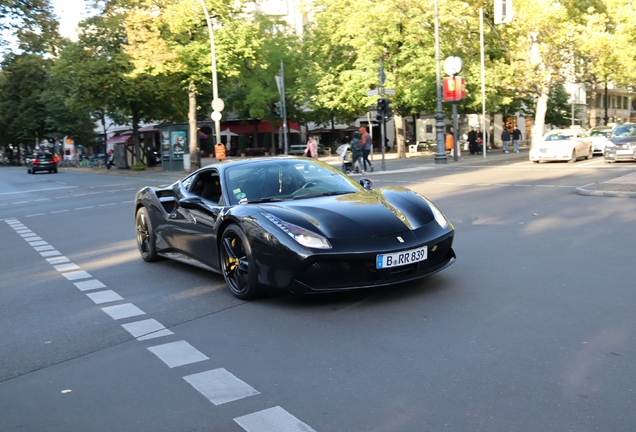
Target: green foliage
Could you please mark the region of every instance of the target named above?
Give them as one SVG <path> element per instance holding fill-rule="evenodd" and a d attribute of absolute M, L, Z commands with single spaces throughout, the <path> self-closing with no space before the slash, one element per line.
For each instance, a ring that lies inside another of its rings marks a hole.
<path fill-rule="evenodd" d="M 147 169 L 147 167 L 144 163 L 140 162 L 136 162 L 131 166 L 131 170 L 136 171 L 142 171 Z"/>
<path fill-rule="evenodd" d="M 556 126 L 565 126 L 571 124 L 571 104 L 568 102 L 569 96 L 563 85 L 557 85 L 550 89 L 545 120 L 546 124 L 550 124 Z"/>

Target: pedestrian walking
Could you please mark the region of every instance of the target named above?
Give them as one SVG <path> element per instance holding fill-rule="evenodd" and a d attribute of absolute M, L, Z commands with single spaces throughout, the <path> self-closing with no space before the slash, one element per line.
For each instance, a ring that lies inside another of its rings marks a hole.
<path fill-rule="evenodd" d="M 503 152 L 505 153 L 509 153 L 508 149 L 511 137 L 510 131 L 509 131 L 508 127 L 504 127 L 503 131 L 501 135 L 501 138 L 503 142 Z"/>
<path fill-rule="evenodd" d="M 473 155 L 479 153 L 479 146 L 478 142 L 477 133 L 474 128 L 475 127 L 471 127 L 469 132 L 467 138 L 469 145 L 469 149 L 470 155 Z"/>
<path fill-rule="evenodd" d="M 352 167 L 353 171 L 357 173 L 361 171 L 364 172 L 361 159 L 362 155 L 362 143 L 359 132 L 353 132 L 352 139 L 350 143 L 350 147 L 352 152 Z"/>
<path fill-rule="evenodd" d="M 453 128 L 451 127 L 445 138 L 445 150 L 449 152 L 451 156 L 453 155 L 454 147 L 454 145 Z"/>
<path fill-rule="evenodd" d="M 359 131 L 361 135 L 362 149 L 362 155 L 363 169 L 362 173 L 366 173 L 364 172 L 367 171 L 367 164 L 368 164 L 370 172 L 373 172 L 373 167 L 371 163 L 368 158 L 371 151 L 372 144 L 372 140 L 370 135 L 367 131 L 365 127 L 360 127 Z"/>
<path fill-rule="evenodd" d="M 516 125 L 514 129 L 512 132 L 512 137 L 514 149 L 515 153 L 519 153 L 519 144 L 522 134 L 520 130 L 519 130 L 517 126 Z"/>
<path fill-rule="evenodd" d="M 305 152 L 304 151 L 303 156 L 307 156 L 313 158 L 317 158 L 318 156 L 317 148 L 317 144 L 313 136 L 309 136 Z"/>

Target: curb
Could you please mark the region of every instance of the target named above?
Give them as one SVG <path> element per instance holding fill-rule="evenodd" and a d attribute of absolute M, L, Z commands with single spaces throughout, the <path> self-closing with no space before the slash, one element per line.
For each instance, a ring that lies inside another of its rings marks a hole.
<path fill-rule="evenodd" d="M 636 198 L 636 192 L 620 191 L 598 190 L 592 190 L 586 189 L 584 185 L 583 187 L 576 188 L 576 193 L 580 195 L 589 196 L 613 197 L 626 198 Z"/>

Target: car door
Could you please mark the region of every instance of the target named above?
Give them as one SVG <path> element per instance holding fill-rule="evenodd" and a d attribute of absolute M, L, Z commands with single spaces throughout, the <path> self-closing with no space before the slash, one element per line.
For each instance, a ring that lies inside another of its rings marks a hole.
<path fill-rule="evenodd" d="M 221 185 L 221 180 L 218 170 L 211 168 L 197 173 L 193 180 L 184 191 L 174 215 L 175 231 L 173 235 L 174 244 L 189 257 L 215 269 L 219 269 L 218 258 L 218 250 L 216 246 L 217 230 L 217 223 L 224 207 L 224 201 Z"/>
<path fill-rule="evenodd" d="M 580 147 L 579 155 L 589 156 L 593 151 L 591 138 L 587 132 L 583 131 L 577 131 L 577 140 Z"/>

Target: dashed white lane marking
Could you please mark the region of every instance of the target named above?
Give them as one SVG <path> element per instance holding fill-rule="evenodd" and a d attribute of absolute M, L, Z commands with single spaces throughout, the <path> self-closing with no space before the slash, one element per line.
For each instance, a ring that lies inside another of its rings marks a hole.
<path fill-rule="evenodd" d="M 75 210 L 80 210 L 91 209 L 95 207 L 96 206 L 87 206 L 85 207 L 75 208 Z"/>
<path fill-rule="evenodd" d="M 219 405 L 259 394 L 259 392 L 223 368 L 220 368 L 182 377 L 211 402 L 215 405 Z"/>
<path fill-rule="evenodd" d="M 289 413 L 279 406 L 275 407 L 233 419 L 237 423 L 247 432 L 316 432 L 315 430 Z"/>
<path fill-rule="evenodd" d="M 51 214 L 55 214 L 60 213 L 67 212 L 70 210 L 66 209 L 68 210 L 60 210 L 51 212 Z"/>
<path fill-rule="evenodd" d="M 124 299 L 113 290 L 106 290 L 85 294 L 96 304 L 101 304 L 105 303 L 119 301 Z"/>
<path fill-rule="evenodd" d="M 99 207 L 112 206 L 117 205 L 117 203 L 110 203 L 106 204 L 100 204 Z"/>
<path fill-rule="evenodd" d="M 64 277 L 65 277 L 69 280 L 87 279 L 92 277 L 88 272 L 80 270 L 81 271 L 76 271 L 72 272 L 62 273 Z"/>
<path fill-rule="evenodd" d="M 174 334 L 173 332 L 167 329 L 160 323 L 154 319 L 147 319 L 141 321 L 131 322 L 133 323 L 122 324 L 122 327 L 138 340 L 142 341 L 169 335 Z"/>
<path fill-rule="evenodd" d="M 77 188 L 79 186 L 69 186 L 67 187 L 48 188 L 42 189 L 36 189 L 24 191 L 20 191 L 8 192 L 0 193 L 0 195 L 5 195 L 18 194 L 35 192 L 50 191 L 56 190 L 73 188 Z"/>
<path fill-rule="evenodd" d="M 72 270 L 77 270 L 81 267 L 76 264 L 72 263 L 70 263 L 66 264 L 54 265 L 54 268 L 60 272 L 66 272 Z"/>
<path fill-rule="evenodd" d="M 98 280 L 94 279 L 91 280 L 78 282 L 74 283 L 75 286 L 82 291 L 87 291 L 97 289 L 104 288 L 107 286 Z"/>
<path fill-rule="evenodd" d="M 26 215 L 25 217 L 29 218 L 39 216 L 43 216 L 46 214 L 44 213 L 37 213 L 39 214 L 34 214 Z"/>
<path fill-rule="evenodd" d="M 48 262 L 51 264 L 58 264 L 65 263 L 70 261 L 70 259 L 64 256 L 57 256 L 59 257 L 47 258 L 46 257 L 47 262 Z"/>
<path fill-rule="evenodd" d="M 182 377 L 216 406 L 259 394 L 259 392 L 226 370 L 221 368 Z M 44 241 L 32 241 L 40 238 L 21 223 L 13 218 L 4 220 L 27 241 L 68 280 L 91 279 L 73 283 L 80 291 L 90 291 L 107 287 L 103 283 L 95 279 L 87 272 L 79 269 L 81 268 Z M 247 432 L 315 432 L 313 429 L 290 414 L 280 407 L 269 409 L 233 419 Z M 179 341 L 147 348 L 170 368 L 208 360 L 209 358 L 185 341 Z M 121 325 L 121 326 L 139 341 L 157 338 L 174 334 L 153 318 Z M 100 308 L 115 320 L 144 315 L 144 312 L 131 303 Z M 85 294 L 95 303 L 99 304 L 124 300 L 121 296 L 112 290 L 103 290 Z"/>
<path fill-rule="evenodd" d="M 141 315 L 145 315 L 145 313 L 137 307 L 130 303 L 120 305 L 112 306 L 102 308 L 103 311 L 110 316 L 115 320 L 127 318 Z"/>
<path fill-rule="evenodd" d="M 172 342 L 147 348 L 169 367 L 172 368 L 198 362 L 210 359 L 183 339 L 182 341 Z"/>

